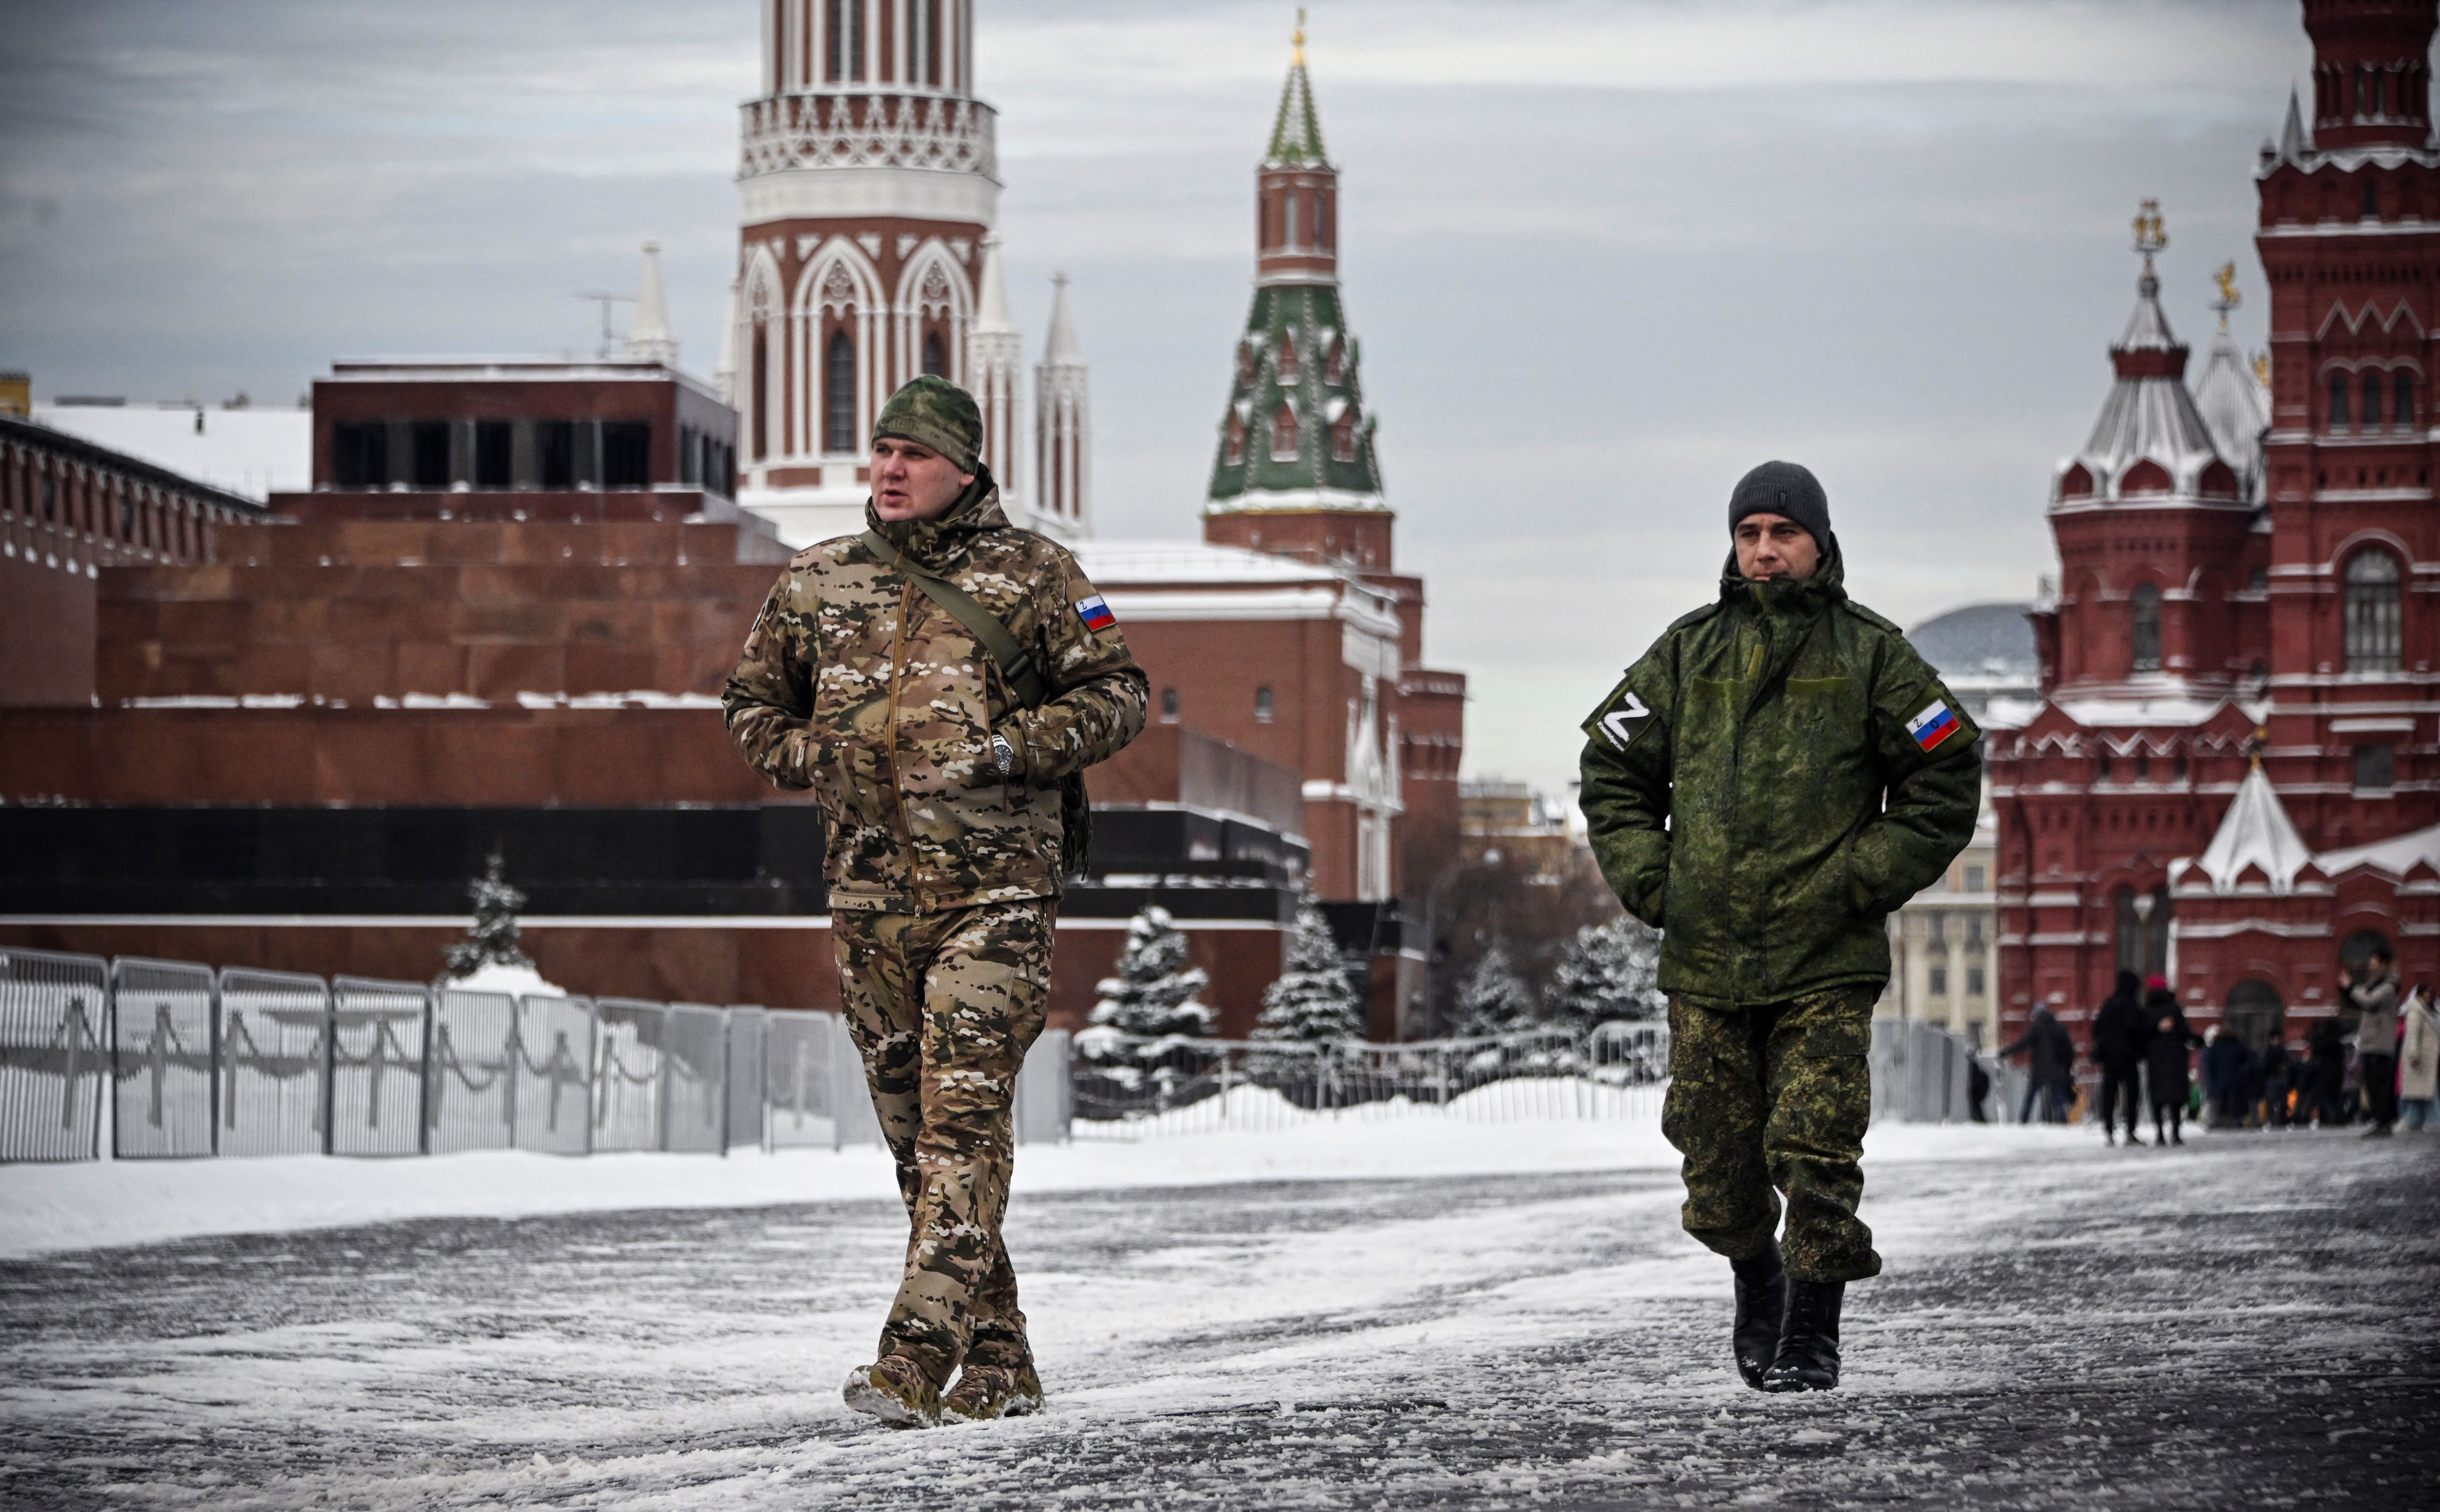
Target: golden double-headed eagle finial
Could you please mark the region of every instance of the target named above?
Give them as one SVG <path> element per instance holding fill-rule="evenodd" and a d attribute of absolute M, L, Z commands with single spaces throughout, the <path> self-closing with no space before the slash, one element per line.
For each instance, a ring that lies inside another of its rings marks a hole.
<path fill-rule="evenodd" d="M 1306 9 L 1301 6 L 1297 11 L 1296 28 L 1293 36 L 1294 55 L 1293 63 L 1301 66 L 1304 63 L 1303 49 L 1305 39 Z"/>
<path fill-rule="evenodd" d="M 2213 275 L 2218 289 L 2219 300 L 2218 308 L 2224 312 L 2238 307 L 2241 302 L 2241 297 L 2235 286 L 2236 264 L 2231 260 Z"/>
<path fill-rule="evenodd" d="M 2154 255 L 2168 244 L 2157 198 L 2142 200 L 2138 214 L 2133 220 L 2134 248 L 2145 258 L 2147 265 Z"/>

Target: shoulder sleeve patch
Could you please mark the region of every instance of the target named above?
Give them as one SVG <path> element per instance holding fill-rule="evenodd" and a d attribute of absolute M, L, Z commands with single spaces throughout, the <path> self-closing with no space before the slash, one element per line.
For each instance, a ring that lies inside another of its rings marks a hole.
<path fill-rule="evenodd" d="M 1088 631 L 1098 632 L 1114 627 L 1118 621 L 1103 596 L 1094 592 L 1074 602 L 1074 610 Z"/>
<path fill-rule="evenodd" d="M 1623 681 L 1582 727 L 1588 737 L 1603 740 L 1619 752 L 1629 749 L 1654 722 L 1654 712 L 1646 701 L 1639 696 L 1627 681 Z"/>

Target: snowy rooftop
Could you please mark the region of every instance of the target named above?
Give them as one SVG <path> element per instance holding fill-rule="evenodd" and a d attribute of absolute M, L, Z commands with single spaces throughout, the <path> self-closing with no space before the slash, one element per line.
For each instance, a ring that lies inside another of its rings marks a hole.
<path fill-rule="evenodd" d="M 2218 829 L 2198 863 L 2219 892 L 2231 891 L 2248 867 L 2259 867 L 2273 893 L 2286 895 L 2292 888 L 2296 876 L 2313 857 L 2258 764 L 2241 783 Z"/>
<path fill-rule="evenodd" d="M 1963 680 L 1982 679 L 2000 684 L 2034 685 L 2038 679 L 2039 658 L 2028 613 L 2031 605 L 2022 603 L 1987 603 L 1962 607 L 1929 620 L 1908 632 L 1908 640 L 1953 687 Z"/>
<path fill-rule="evenodd" d="M 1269 585 L 1338 582 L 1349 579 L 1345 571 L 1267 552 L 1186 541 L 1087 540 L 1074 547 L 1076 558 L 1098 586 L 1120 585 L 1141 586 L 1231 584 Z"/>
<path fill-rule="evenodd" d="M 311 487 L 312 415 L 308 409 L 256 408 L 227 409 L 182 405 L 35 405 L 32 417 L 39 423 L 242 496 L 261 500 L 274 492 L 301 492 Z"/>

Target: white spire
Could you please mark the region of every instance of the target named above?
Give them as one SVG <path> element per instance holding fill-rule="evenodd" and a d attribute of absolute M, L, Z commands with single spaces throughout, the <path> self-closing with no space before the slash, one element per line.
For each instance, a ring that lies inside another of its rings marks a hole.
<path fill-rule="evenodd" d="M 998 236 L 987 233 L 982 242 L 983 256 L 978 312 L 968 333 L 968 385 L 982 413 L 984 428 L 983 457 L 998 484 L 1002 507 L 1014 522 L 1026 527 L 1036 522 L 1027 507 L 1020 474 L 1024 428 L 1022 411 L 1022 340 L 1009 315 Z"/>
<path fill-rule="evenodd" d="M 1069 310 L 1067 291 L 1069 279 L 1064 272 L 1053 274 L 1054 297 L 1045 357 L 1046 365 L 1081 363 L 1081 355 Z"/>
<path fill-rule="evenodd" d="M 2278 151 L 2280 158 L 2302 166 L 2312 151 L 2312 144 L 2303 123 L 2297 91 L 2292 87 Z"/>
<path fill-rule="evenodd" d="M 1033 513 L 1038 528 L 1070 542 L 1090 538 L 1091 445 L 1088 374 L 1075 333 L 1067 292 L 1068 279 L 1064 273 L 1054 275 L 1054 298 L 1044 359 L 1035 371 L 1036 496 Z"/>
<path fill-rule="evenodd" d="M 1000 253 L 1000 240 L 995 232 L 983 238 L 983 261 L 978 306 L 973 329 L 976 333 L 1013 333 L 1014 329 L 1010 317 Z"/>
<path fill-rule="evenodd" d="M 649 240 L 642 246 L 644 261 L 634 320 L 621 349 L 626 356 L 661 363 L 674 369 L 678 361 L 678 344 L 670 330 L 658 261 L 659 243 Z"/>
<path fill-rule="evenodd" d="M 2261 869 L 2273 894 L 2288 894 L 2297 875 L 2313 857 L 2257 763 L 2243 781 L 2211 843 L 2199 859 L 2199 866 L 2210 878 L 2216 892 L 2224 894 L 2234 891 L 2240 874 L 2251 865 Z"/>

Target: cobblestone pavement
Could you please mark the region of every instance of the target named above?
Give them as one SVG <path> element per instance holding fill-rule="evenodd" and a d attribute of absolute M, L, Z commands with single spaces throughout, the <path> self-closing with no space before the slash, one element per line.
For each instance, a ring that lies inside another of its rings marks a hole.
<path fill-rule="evenodd" d="M 1675 1180 L 1655 1173 L 1265 1185 L 1020 1197 L 1011 1233 L 1052 1403 L 1041 1417 L 916 1433 L 875 1429 L 838 1405 L 837 1378 L 869 1355 L 903 1243 L 903 1218 L 883 1204 L 425 1222 L 78 1253 L 0 1267 L 0 1505 L 50 1506 L 1081 1507 L 1793 1506 L 1798 1507 L 2431 1507 L 2440 1504 L 2440 1139 L 2221 1135 L 2180 1149 L 1874 1165 L 1866 1201 L 1889 1272 L 1849 1291 L 1846 1388 L 1790 1398 L 1745 1391 L 1727 1363 L 1727 1268 L 1678 1233 Z"/>

